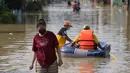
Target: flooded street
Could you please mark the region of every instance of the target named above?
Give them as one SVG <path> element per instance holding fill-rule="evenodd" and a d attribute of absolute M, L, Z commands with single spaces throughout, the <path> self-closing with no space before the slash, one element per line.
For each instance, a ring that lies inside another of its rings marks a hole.
<path fill-rule="evenodd" d="M 32 49 L 32 41 L 33 37 L 37 32 L 36 28 L 35 27 L 36 25 L 36 21 L 37 17 L 42 18 L 44 18 L 47 23 L 47 29 L 53 31 L 56 35 L 60 28 L 63 27 L 63 21 L 68 19 L 71 23 L 73 27 L 72 29 L 68 31 L 68 36 L 72 39 L 74 39 L 79 33 L 83 26 L 83 25 L 88 24 L 90 25 L 90 28 L 94 30 L 94 32 L 97 36 L 100 41 L 103 41 L 108 43 L 111 44 L 111 54 L 115 56 L 116 58 L 114 61 L 111 56 L 111 58 L 67 58 L 63 57 L 63 64 L 59 69 L 59 73 L 130 73 L 130 49 L 127 43 L 129 39 L 127 37 L 128 34 L 127 27 L 126 9 L 120 7 L 116 8 L 104 7 L 106 8 L 92 8 L 92 4 L 90 3 L 86 3 L 88 4 L 83 4 L 81 7 L 81 12 L 77 13 L 72 12 L 72 9 L 65 4 L 54 4 L 47 7 L 43 9 L 44 11 L 45 12 L 37 13 L 25 13 L 24 16 L 25 20 L 25 24 L 10 24 L 8 25 L 0 24 L 0 52 L 0 73 L 35 73 L 35 68 L 31 71 L 30 72 L 29 67 L 31 64 L 33 54 Z"/>

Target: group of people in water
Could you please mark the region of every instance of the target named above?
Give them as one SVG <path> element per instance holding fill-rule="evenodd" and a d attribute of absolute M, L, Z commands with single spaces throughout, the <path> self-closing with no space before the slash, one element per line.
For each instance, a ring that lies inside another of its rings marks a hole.
<path fill-rule="evenodd" d="M 59 46 L 60 48 L 64 46 L 66 42 L 67 39 L 70 43 L 72 47 L 73 46 L 80 48 L 78 49 L 89 50 L 95 49 L 96 51 L 97 47 L 97 46 L 101 49 L 103 49 L 100 44 L 95 34 L 94 35 L 94 31 L 91 29 L 90 29 L 89 25 L 85 25 L 83 26 L 83 30 L 81 30 L 78 36 L 73 40 L 70 39 L 67 34 L 67 30 L 69 30 L 72 26 L 70 22 L 68 21 L 64 21 L 64 27 L 61 28 L 57 35 L 58 43 L 59 41 Z"/>
<path fill-rule="evenodd" d="M 78 0 L 72 1 L 68 0 L 67 2 L 68 6 L 72 6 L 73 10 L 73 12 L 80 11 L 81 7 L 80 9 L 80 1 Z"/>
<path fill-rule="evenodd" d="M 87 25 L 84 25 L 83 28 L 83 30 L 81 30 L 78 36 L 73 40 L 70 39 L 67 34 L 67 30 L 69 30 L 72 26 L 70 22 L 68 21 L 64 21 L 64 25 L 57 34 L 56 36 L 52 31 L 50 31 L 46 30 L 46 21 L 45 23 L 44 19 L 40 19 L 38 22 L 37 27 L 36 25 L 38 32 L 34 37 L 33 40 L 32 52 L 33 50 L 34 54 L 31 66 L 30 65 L 30 70 L 34 68 L 33 67 L 36 60 L 36 73 L 58 73 L 58 66 L 61 66 L 63 63 L 61 55 L 60 47 L 61 48 L 65 45 L 67 40 L 70 42 L 70 46 L 78 47 L 79 49 L 88 50 L 97 49 L 97 45 L 100 49 L 103 49 L 100 44 L 95 34 L 94 35 L 94 31 Z"/>

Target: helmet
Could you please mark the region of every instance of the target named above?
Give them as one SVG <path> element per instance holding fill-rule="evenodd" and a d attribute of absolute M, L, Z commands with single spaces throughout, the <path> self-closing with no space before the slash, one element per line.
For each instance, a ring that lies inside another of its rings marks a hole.
<path fill-rule="evenodd" d="M 64 21 L 64 26 L 67 26 L 72 27 L 72 26 L 69 21 Z"/>

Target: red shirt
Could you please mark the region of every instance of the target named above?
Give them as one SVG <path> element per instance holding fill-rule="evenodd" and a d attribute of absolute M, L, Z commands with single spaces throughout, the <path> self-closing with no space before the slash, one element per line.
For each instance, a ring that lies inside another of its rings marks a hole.
<path fill-rule="evenodd" d="M 37 57 L 37 59 L 40 65 L 43 67 L 44 64 L 45 66 L 45 64 L 49 66 L 52 64 L 53 64 L 53 62 L 57 59 L 55 51 L 55 47 L 58 46 L 58 42 L 56 37 L 54 33 L 49 31 L 47 31 L 47 33 L 43 36 L 39 36 L 39 34 L 36 34 L 33 40 L 33 48 L 32 49 L 35 53 L 36 51 Z"/>
<path fill-rule="evenodd" d="M 72 8 L 75 8 L 76 6 L 76 4 L 74 4 L 73 3 Z"/>

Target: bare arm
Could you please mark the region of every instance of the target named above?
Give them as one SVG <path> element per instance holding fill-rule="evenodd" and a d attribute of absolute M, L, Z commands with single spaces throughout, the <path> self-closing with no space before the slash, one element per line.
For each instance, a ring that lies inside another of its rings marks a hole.
<path fill-rule="evenodd" d="M 59 60 L 62 60 L 61 55 L 60 47 L 59 49 L 57 45 L 56 49 L 56 52 Z"/>
<path fill-rule="evenodd" d="M 71 44 L 71 46 L 72 46 L 79 41 L 80 34 L 79 36 L 78 34 L 78 37 L 77 35 Z"/>
<path fill-rule="evenodd" d="M 34 52 L 34 54 L 31 66 L 30 65 L 30 70 L 34 69 L 33 68 L 34 63 L 36 59 L 36 52 Z"/>
<path fill-rule="evenodd" d="M 68 40 L 69 42 L 73 42 L 72 41 L 66 34 L 65 36 L 66 40 Z"/>
<path fill-rule="evenodd" d="M 57 56 L 59 60 L 58 61 L 59 66 L 60 66 L 64 63 L 62 61 L 60 48 L 57 46 L 55 50 L 56 50 Z"/>
<path fill-rule="evenodd" d="M 33 61 L 32 59 L 32 64 L 33 66 L 36 59 L 36 52 L 34 52 Z"/>

